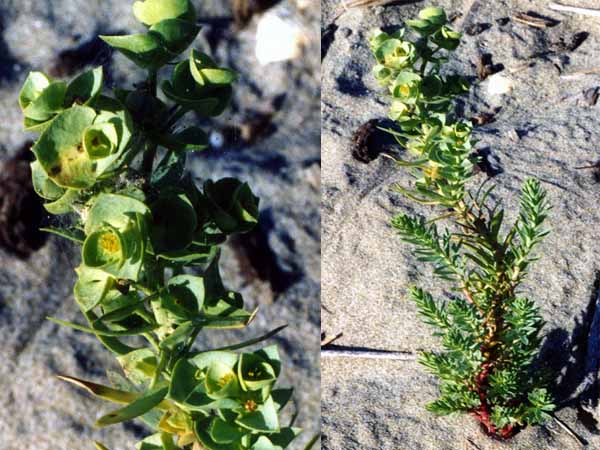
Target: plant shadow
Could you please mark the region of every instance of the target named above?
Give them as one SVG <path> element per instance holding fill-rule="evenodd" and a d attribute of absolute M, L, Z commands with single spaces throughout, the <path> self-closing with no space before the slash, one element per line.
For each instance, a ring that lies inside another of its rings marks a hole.
<path fill-rule="evenodd" d="M 590 364 L 589 357 L 591 348 L 590 347 L 590 339 L 599 339 L 590 335 L 593 331 L 592 325 L 596 313 L 598 297 L 600 290 L 600 271 L 595 276 L 591 294 L 587 306 L 575 320 L 575 325 L 571 333 L 564 329 L 558 328 L 551 330 L 545 337 L 536 365 L 544 371 L 553 374 L 556 381 L 553 385 L 553 394 L 559 409 L 566 407 L 576 407 L 579 421 L 593 434 L 600 433 L 599 424 L 593 414 L 586 410 L 582 405 L 586 404 L 597 405 L 600 398 L 599 393 L 595 387 L 598 369 L 598 358 Z"/>

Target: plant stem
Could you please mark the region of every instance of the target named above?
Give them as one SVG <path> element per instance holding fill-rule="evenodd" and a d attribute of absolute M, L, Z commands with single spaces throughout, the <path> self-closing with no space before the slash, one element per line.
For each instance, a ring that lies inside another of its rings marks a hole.
<path fill-rule="evenodd" d="M 152 174 L 153 166 L 156 155 L 157 149 L 157 145 L 153 142 L 147 141 L 144 145 L 144 155 L 142 165 L 142 172 L 148 177 Z M 157 70 L 151 69 L 148 76 L 148 91 L 153 97 L 157 97 L 157 79 L 158 77 Z"/>
<path fill-rule="evenodd" d="M 146 339 L 152 346 L 157 352 L 160 352 L 160 348 L 157 341 L 156 340 L 150 333 L 144 333 L 143 335 Z"/>
<path fill-rule="evenodd" d="M 165 350 L 161 350 L 159 356 L 159 361 L 154 374 L 152 381 L 150 385 L 150 389 L 153 389 L 155 387 L 159 380 L 163 370 L 166 364 L 168 359 L 168 355 L 166 351 Z"/>
<path fill-rule="evenodd" d="M 184 107 L 178 106 L 174 112 L 169 118 L 165 126 L 165 130 L 169 130 L 189 111 L 188 109 Z"/>

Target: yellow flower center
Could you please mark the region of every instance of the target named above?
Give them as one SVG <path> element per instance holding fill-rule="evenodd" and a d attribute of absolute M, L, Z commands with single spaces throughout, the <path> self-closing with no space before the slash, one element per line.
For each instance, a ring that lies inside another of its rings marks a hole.
<path fill-rule="evenodd" d="M 250 370 L 247 375 L 248 375 L 249 378 L 253 378 L 254 379 L 260 376 L 263 373 L 259 370 Z"/>
<path fill-rule="evenodd" d="M 256 410 L 258 405 L 257 404 L 255 401 L 251 400 L 247 400 L 244 405 L 244 409 L 248 412 L 252 412 Z"/>
<path fill-rule="evenodd" d="M 110 253 L 116 253 L 120 251 L 120 243 L 116 235 L 112 233 L 106 233 L 101 236 L 99 243 L 100 247 L 104 250 Z"/>
<path fill-rule="evenodd" d="M 434 181 L 438 179 L 439 177 L 439 167 L 436 165 L 432 165 L 424 169 L 424 172 L 427 177 Z"/>
<path fill-rule="evenodd" d="M 402 95 L 402 96 L 407 97 L 410 93 L 410 88 L 409 86 L 405 84 L 406 85 L 402 85 L 399 90 Z"/>
<path fill-rule="evenodd" d="M 232 381 L 234 380 L 235 376 L 233 373 L 229 373 L 220 378 L 219 382 L 218 380 L 218 385 L 222 388 L 224 387 Z"/>

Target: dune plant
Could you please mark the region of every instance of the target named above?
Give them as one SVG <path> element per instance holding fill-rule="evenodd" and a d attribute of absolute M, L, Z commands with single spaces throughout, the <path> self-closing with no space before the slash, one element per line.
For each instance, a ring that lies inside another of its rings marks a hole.
<path fill-rule="evenodd" d="M 539 350 L 543 321 L 535 304 L 518 290 L 535 258 L 532 253 L 548 232 L 543 225 L 550 208 L 539 182 L 530 178 L 523 184 L 518 219 L 511 225 L 505 224 L 503 206 L 493 195 L 494 186 L 486 180 L 476 189 L 471 189 L 478 159 L 474 154 L 471 123 L 455 118 L 453 100 L 470 89 L 467 81 L 459 76 L 442 73 L 448 54 L 459 46 L 461 35 L 450 28 L 444 9 L 427 7 L 419 13 L 418 19 L 405 22 L 416 36 L 409 40 L 406 30 L 390 34 L 379 31 L 374 34 L 369 43 L 377 63 L 374 68 L 374 76 L 391 94 L 390 116 L 395 125 L 391 130 L 406 157 L 393 156 L 398 165 L 408 169 L 415 179 L 412 186 L 395 186 L 396 190 L 411 200 L 438 209 L 440 213 L 432 218 L 398 214 L 391 223 L 404 241 L 415 246 L 415 256 L 419 261 L 432 264 L 434 275 L 450 284 L 452 295 L 445 301 L 436 300 L 426 291 L 417 287 L 410 288 L 410 295 L 424 321 L 435 328 L 435 335 L 441 337 L 441 352 L 425 351 L 419 361 L 440 380 L 440 397 L 426 406 L 430 411 L 442 415 L 458 412 L 472 413 L 488 434 L 506 439 L 525 425 L 543 423 L 554 406 L 543 381 L 537 378 L 533 366 Z M 447 227 L 437 226 L 445 220 Z"/>
<path fill-rule="evenodd" d="M 235 179 L 205 180 L 201 189 L 185 170 L 187 154 L 208 148 L 207 134 L 197 126 L 182 127 L 179 121 L 188 111 L 204 118 L 220 115 L 227 107 L 237 75 L 234 71 L 218 66 L 207 54 L 193 49 L 187 58 L 178 59 L 199 34 L 194 7 L 189 0 L 146 0 L 133 3 L 133 14 L 148 28 L 145 33 L 122 36 L 102 36 L 102 40 L 148 72 L 148 79 L 131 89 L 115 89 L 111 96 L 104 90 L 102 67 L 87 71 L 70 82 L 51 79 L 39 71 L 30 73 L 19 96 L 27 130 L 41 133 L 32 149 L 36 159 L 31 165 L 36 192 L 46 201 L 45 208 L 53 215 L 70 215 L 69 225 L 46 229 L 82 246 L 74 297 L 88 324 L 84 325 L 51 318 L 54 322 L 94 335 L 114 354 L 124 373 L 109 373 L 111 387 L 67 376 L 60 377 L 103 399 L 125 405 L 97 419 L 96 425 L 102 427 L 138 418 L 155 432 L 135 446 L 139 450 L 280 450 L 288 447 L 301 430 L 280 424 L 279 413 L 292 397 L 292 389 L 275 388 L 282 366 L 276 345 L 253 351 L 235 351 L 269 339 L 282 328 L 238 344 L 198 350 L 193 345 L 198 335 L 211 330 L 247 327 L 257 312 L 245 310 L 241 295 L 224 287 L 219 270 L 220 247 L 231 234 L 250 231 L 258 221 L 258 201 L 247 184 Z M 159 85 L 159 77 L 168 67 L 171 75 Z M 99 442 L 97 449 L 107 449 Z"/>

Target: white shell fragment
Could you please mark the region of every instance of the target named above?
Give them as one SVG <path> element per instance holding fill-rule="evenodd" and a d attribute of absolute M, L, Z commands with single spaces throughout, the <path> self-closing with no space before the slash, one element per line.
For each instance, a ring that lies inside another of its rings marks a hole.
<path fill-rule="evenodd" d="M 214 148 L 219 149 L 223 147 L 225 143 L 225 138 L 224 136 L 221 132 L 214 130 L 210 133 L 209 138 L 209 142 L 210 146 Z"/>
<path fill-rule="evenodd" d="M 489 76 L 487 82 L 487 93 L 490 95 L 499 95 L 506 94 L 512 91 L 514 85 L 513 81 L 509 78 L 499 73 Z"/>
<path fill-rule="evenodd" d="M 304 35 L 299 25 L 290 20 L 281 17 L 277 14 L 272 12 L 267 12 L 260 18 L 257 26 L 255 55 L 261 65 L 265 65 L 274 62 L 279 62 L 294 59 L 301 55 L 304 42 Z"/>

